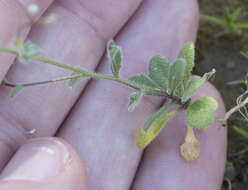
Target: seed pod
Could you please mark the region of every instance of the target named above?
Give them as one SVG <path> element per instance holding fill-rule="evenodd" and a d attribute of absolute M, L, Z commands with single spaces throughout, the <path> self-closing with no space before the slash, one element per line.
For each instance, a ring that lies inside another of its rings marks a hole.
<path fill-rule="evenodd" d="M 194 161 L 197 157 L 198 158 L 200 151 L 200 146 L 199 142 L 196 138 L 192 127 L 188 126 L 187 133 L 185 139 L 185 143 L 180 146 L 180 148 L 181 154 L 185 161 L 190 162 Z"/>

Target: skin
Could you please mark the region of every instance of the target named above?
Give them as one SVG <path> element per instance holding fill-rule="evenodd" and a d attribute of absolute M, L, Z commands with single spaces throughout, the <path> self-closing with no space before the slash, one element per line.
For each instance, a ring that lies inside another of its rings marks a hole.
<path fill-rule="evenodd" d="M 132 114 L 127 112 L 128 97 L 133 90 L 109 81 L 99 80 L 83 81 L 76 89 L 69 89 L 67 83 L 50 84 L 45 86 L 26 88 L 13 100 L 10 99 L 11 88 L 1 86 L 0 93 L 0 172 L 0 189 L 41 189 L 79 189 L 124 190 L 129 189 L 140 190 L 153 189 L 218 190 L 221 186 L 224 169 L 226 146 L 226 129 L 216 123 L 203 132 L 196 131 L 196 135 L 201 144 L 201 152 L 199 158 L 191 163 L 185 162 L 179 152 L 179 147 L 183 143 L 186 131 L 184 119 L 185 113 L 181 114 L 169 122 L 165 129 L 151 145 L 145 150 L 138 149 L 135 144 L 135 137 L 138 130 L 148 116 L 161 106 L 164 100 L 154 97 L 145 97 L 142 102 Z M 17 26 L 30 23 L 21 34 L 22 38 L 30 40 L 41 47 L 42 56 L 68 64 L 82 67 L 88 70 L 106 73 L 110 72 L 108 63 L 104 54 L 106 44 L 111 37 L 122 47 L 124 56 L 124 65 L 121 73 L 123 77 L 128 77 L 138 73 L 146 73 L 150 57 L 157 54 L 163 55 L 173 62 L 184 43 L 195 40 L 198 23 L 198 8 L 196 0 L 177 1 L 171 0 L 128 0 L 124 1 L 116 0 L 77 0 L 73 1 L 65 0 L 2 0 L 0 4 L 0 45 L 10 47 L 16 36 Z M 23 65 L 14 61 L 14 57 L 7 54 L 0 53 L 1 66 L 0 75 L 1 80 L 5 76 L 10 81 L 25 82 L 36 81 L 64 76 L 72 73 L 46 64 L 36 63 Z M 213 96 L 220 104 L 215 116 L 223 117 L 225 109 L 221 97 L 213 86 L 206 83 L 194 97 Z M 50 26 L 34 22 L 40 19 L 40 15 L 55 15 L 57 19 L 56 25 Z M 39 5 L 40 9 L 36 14 L 27 13 L 27 7 L 31 2 Z M 33 129 L 37 130 L 33 135 L 27 132 Z M 54 136 L 59 138 L 46 138 Z"/>

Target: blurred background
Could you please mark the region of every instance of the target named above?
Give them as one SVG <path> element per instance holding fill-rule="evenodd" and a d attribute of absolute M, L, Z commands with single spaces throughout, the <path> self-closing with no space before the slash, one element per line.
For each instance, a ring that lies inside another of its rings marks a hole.
<path fill-rule="evenodd" d="M 227 110 L 236 105 L 236 99 L 245 93 L 247 89 L 248 79 L 247 75 L 248 71 L 248 0 L 199 0 L 201 19 L 196 46 L 196 64 L 195 73 L 201 75 L 206 72 L 208 72 L 213 68 L 217 69 L 217 73 L 211 82 L 213 83 L 223 96 Z M 236 114 L 228 121 L 228 149 L 226 169 L 222 190 L 248 190 L 248 120 L 240 114 Z M 246 114 L 244 109 L 243 112 Z"/>

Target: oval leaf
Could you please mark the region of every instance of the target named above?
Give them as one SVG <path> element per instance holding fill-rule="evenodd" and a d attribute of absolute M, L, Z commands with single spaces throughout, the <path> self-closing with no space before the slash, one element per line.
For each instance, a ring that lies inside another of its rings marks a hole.
<path fill-rule="evenodd" d="M 218 104 L 216 100 L 214 98 L 210 97 L 204 97 L 204 98 L 197 100 L 193 103 L 187 108 L 186 121 L 187 125 L 188 125 L 195 128 L 203 128 L 207 127 L 213 123 L 214 121 L 214 113 L 218 106 Z"/>
<path fill-rule="evenodd" d="M 79 82 L 85 78 L 86 78 L 86 77 L 82 75 L 82 76 L 70 79 L 68 85 L 69 83 L 69 86 L 73 88 L 77 86 Z M 70 75 L 73 76 L 78 75 L 82 73 L 74 72 Z"/>
<path fill-rule="evenodd" d="M 169 88 L 173 93 L 177 87 L 179 87 L 180 84 L 182 84 L 184 78 L 184 74 L 186 65 L 186 63 L 184 59 L 180 59 L 176 60 L 174 64 L 171 66 L 169 76 Z"/>
<path fill-rule="evenodd" d="M 119 77 L 120 70 L 122 65 L 122 57 L 121 48 L 119 46 L 115 45 L 114 41 L 112 40 L 110 41 L 109 42 L 107 48 L 108 56 L 111 63 L 111 70 L 113 74 L 115 77 Z"/>
<path fill-rule="evenodd" d="M 25 87 L 22 85 L 17 85 L 13 90 L 11 94 L 11 98 L 13 98 Z"/>
<path fill-rule="evenodd" d="M 150 60 L 149 69 L 149 75 L 151 79 L 161 87 L 164 89 L 168 89 L 169 71 L 170 66 L 170 62 L 165 59 L 164 57 L 158 55 L 151 58 L 153 59 Z"/>
<path fill-rule="evenodd" d="M 27 64 L 29 60 L 34 59 L 34 58 L 39 56 L 40 52 L 40 48 L 39 47 L 35 45 L 30 42 L 26 42 L 28 43 L 24 44 L 23 49 L 19 51 L 19 57 L 18 57 L 20 62 L 24 64 Z"/>
<path fill-rule="evenodd" d="M 204 82 L 205 81 L 200 78 L 194 78 L 188 83 L 182 98 L 182 101 L 185 102 L 204 84 Z"/>
<path fill-rule="evenodd" d="M 146 76 L 142 74 L 138 75 L 136 75 L 129 78 L 128 80 L 141 86 L 145 88 L 159 88 L 159 86 L 154 82 Z"/>
<path fill-rule="evenodd" d="M 140 101 L 143 95 L 144 94 L 140 91 L 135 91 L 137 92 L 132 93 L 130 97 L 130 102 L 128 106 L 128 111 L 131 112 L 133 111 Z"/>
<path fill-rule="evenodd" d="M 140 129 L 137 135 L 136 140 L 137 146 L 140 148 L 145 148 L 160 132 L 163 128 L 167 122 L 169 120 L 173 117 L 175 116 L 178 111 L 179 110 L 175 110 L 166 114 L 164 112 L 172 105 L 172 103 L 163 107 L 152 115 L 150 117 Z"/>
<path fill-rule="evenodd" d="M 195 63 L 194 64 L 195 56 L 195 48 L 193 43 L 187 43 L 182 49 L 179 54 L 178 57 L 178 58 L 182 58 L 186 60 L 186 66 L 184 78 L 184 84 L 186 87 L 187 81 L 188 81 L 190 77 Z"/>

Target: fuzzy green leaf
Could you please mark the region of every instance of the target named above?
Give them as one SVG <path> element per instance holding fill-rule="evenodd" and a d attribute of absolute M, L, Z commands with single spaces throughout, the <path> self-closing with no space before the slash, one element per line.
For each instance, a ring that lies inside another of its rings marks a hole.
<path fill-rule="evenodd" d="M 182 102 L 186 102 L 201 86 L 213 76 L 216 72 L 215 68 L 214 70 L 213 68 L 212 71 L 204 74 L 202 78 L 196 77 L 191 80 L 187 82 L 187 85 L 185 90 L 183 94 L 182 101 Z"/>
<path fill-rule="evenodd" d="M 192 71 L 194 67 L 195 63 L 194 64 L 195 58 L 195 48 L 193 43 L 187 43 L 182 49 L 179 54 L 178 57 L 178 58 L 182 58 L 186 60 L 186 65 L 184 79 L 184 86 L 186 86 L 187 82 L 189 79 L 192 73 Z"/>
<path fill-rule="evenodd" d="M 13 98 L 25 87 L 21 85 L 17 85 L 13 90 L 11 94 L 11 98 Z"/>
<path fill-rule="evenodd" d="M 145 88 L 150 88 L 155 89 L 153 88 L 158 88 L 158 85 L 146 76 L 142 74 L 138 75 L 136 75 L 129 78 L 128 80 L 141 86 Z"/>
<path fill-rule="evenodd" d="M 150 144 L 152 140 L 154 140 L 157 135 L 158 137 L 158 135 L 164 127 L 166 123 L 178 113 L 178 110 L 174 110 L 168 113 L 163 113 L 173 104 L 168 104 L 156 112 L 147 120 L 143 126 L 139 131 L 136 138 L 136 143 L 139 149 L 140 148 L 144 148 L 149 144 Z"/>
<path fill-rule="evenodd" d="M 171 66 L 169 76 L 169 88 L 173 93 L 174 91 L 177 87 L 179 87 L 180 84 L 182 84 L 184 78 L 186 65 L 185 59 L 180 59 L 176 60 L 174 64 Z"/>
<path fill-rule="evenodd" d="M 115 45 L 114 41 L 112 40 L 110 41 L 109 41 L 107 49 L 109 59 L 111 63 L 111 70 L 114 76 L 118 78 L 119 76 L 120 71 L 122 64 L 122 55 L 121 48 L 119 46 Z"/>
<path fill-rule="evenodd" d="M 28 61 L 37 57 L 40 55 L 40 49 L 39 47 L 35 45 L 30 42 L 26 42 L 28 43 L 24 44 L 23 48 L 20 50 L 19 51 L 19 56 L 18 58 L 21 63 L 26 64 L 28 63 Z"/>
<path fill-rule="evenodd" d="M 131 94 L 130 98 L 130 102 L 128 106 L 128 111 L 130 112 L 134 111 L 134 110 L 139 103 L 143 95 L 144 94 L 140 91 L 135 91 L 135 92 Z"/>
<path fill-rule="evenodd" d="M 14 46 L 19 50 L 23 48 L 23 43 L 18 37 L 13 43 Z"/>
<path fill-rule="evenodd" d="M 204 84 L 204 80 L 198 77 L 193 78 L 191 81 L 189 81 L 184 92 L 182 99 L 183 102 L 186 102 L 200 87 Z"/>
<path fill-rule="evenodd" d="M 210 97 L 204 97 L 204 98 L 197 100 L 188 107 L 186 117 L 186 124 L 194 128 L 205 128 L 212 124 L 214 121 L 214 113 L 218 106 L 218 104 L 216 100 L 214 98 Z"/>
<path fill-rule="evenodd" d="M 170 62 L 168 61 L 163 57 L 158 55 L 159 56 L 155 56 L 150 60 L 149 69 L 149 74 L 150 78 L 162 88 L 164 89 L 168 89 L 169 71 L 170 66 Z"/>
<path fill-rule="evenodd" d="M 77 86 L 82 80 L 86 78 L 86 77 L 82 75 L 82 76 L 76 78 L 70 79 L 68 85 L 69 83 L 69 86 L 73 88 Z M 78 75 L 82 73 L 79 73 L 74 71 L 71 75 L 72 76 Z"/>

